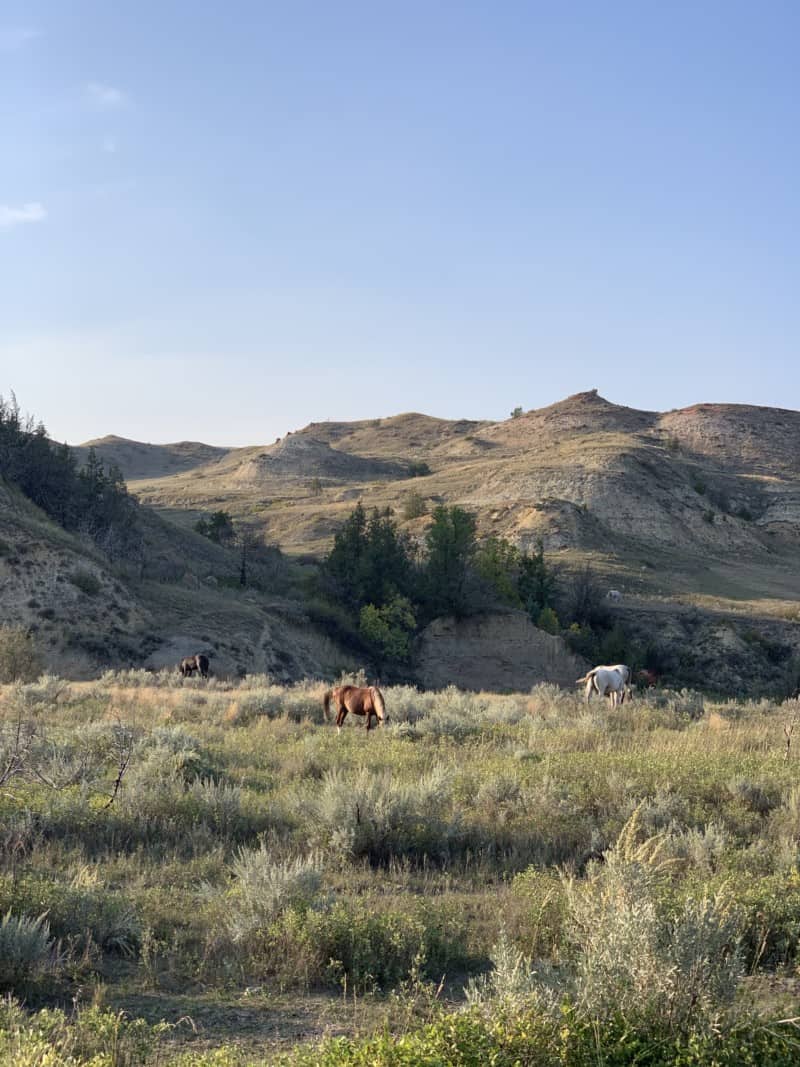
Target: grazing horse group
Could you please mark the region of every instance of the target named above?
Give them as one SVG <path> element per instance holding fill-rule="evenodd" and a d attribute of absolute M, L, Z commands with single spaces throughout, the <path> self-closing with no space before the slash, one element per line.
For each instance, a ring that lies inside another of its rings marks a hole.
<path fill-rule="evenodd" d="M 323 698 L 323 712 L 326 723 L 331 721 L 331 705 L 335 704 L 337 711 L 335 722 L 339 732 L 349 712 L 366 718 L 366 732 L 371 729 L 373 716 L 380 725 L 386 724 L 387 717 L 384 696 L 376 686 L 362 687 L 344 685 L 326 691 Z M 603 697 L 610 697 L 613 707 L 621 706 L 629 694 L 633 676 L 631 668 L 625 664 L 595 666 L 576 683 L 585 685 L 585 699 L 588 704 L 593 694 Z"/>

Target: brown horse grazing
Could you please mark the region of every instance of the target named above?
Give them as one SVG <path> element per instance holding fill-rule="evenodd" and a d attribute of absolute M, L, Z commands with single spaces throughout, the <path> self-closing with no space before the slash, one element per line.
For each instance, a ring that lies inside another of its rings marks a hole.
<path fill-rule="evenodd" d="M 180 673 L 183 677 L 191 676 L 195 670 L 199 671 L 201 677 L 207 678 L 209 674 L 209 660 L 207 656 L 201 653 L 186 657 L 181 660 L 178 669 Z"/>
<path fill-rule="evenodd" d="M 349 711 L 357 715 L 366 716 L 366 730 L 370 731 L 373 714 L 381 724 L 387 723 L 387 717 L 383 695 L 377 687 L 359 687 L 348 685 L 328 690 L 323 697 L 323 708 L 325 720 L 330 722 L 330 702 L 334 701 L 337 707 L 336 725 L 339 731 Z"/>

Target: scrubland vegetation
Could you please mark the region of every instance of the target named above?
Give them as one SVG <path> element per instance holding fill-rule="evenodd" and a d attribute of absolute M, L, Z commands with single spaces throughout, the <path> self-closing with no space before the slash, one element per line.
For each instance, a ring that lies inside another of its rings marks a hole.
<path fill-rule="evenodd" d="M 800 1050 L 790 1007 L 800 941 L 800 795 L 790 727 L 800 712 L 797 703 L 711 703 L 696 693 L 654 691 L 616 709 L 546 686 L 509 696 L 388 687 L 389 725 L 366 735 L 362 724 L 337 731 L 322 724 L 320 684 L 280 687 L 261 676 L 233 685 L 129 671 L 74 685 L 49 677 L 4 688 L 0 766 L 0 988 L 8 998 L 0 1011 L 0 1061 L 24 1064 L 473 1063 L 794 1063 Z"/>

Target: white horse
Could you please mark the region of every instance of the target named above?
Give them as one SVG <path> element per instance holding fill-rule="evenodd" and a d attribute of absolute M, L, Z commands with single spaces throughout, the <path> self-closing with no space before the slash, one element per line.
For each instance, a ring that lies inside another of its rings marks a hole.
<path fill-rule="evenodd" d="M 593 691 L 602 697 L 607 695 L 611 697 L 612 706 L 616 707 L 624 702 L 631 678 L 631 669 L 625 664 L 601 665 L 593 668 L 582 678 L 577 680 L 577 684 L 585 684 L 585 700 L 588 705 Z"/>

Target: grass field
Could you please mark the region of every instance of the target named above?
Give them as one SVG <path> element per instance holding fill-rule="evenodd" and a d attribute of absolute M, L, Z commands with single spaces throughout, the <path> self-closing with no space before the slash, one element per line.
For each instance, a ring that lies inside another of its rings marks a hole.
<path fill-rule="evenodd" d="M 320 685 L 275 686 L 264 676 L 229 685 L 132 671 L 73 685 L 52 677 L 3 690 L 0 780 L 0 989 L 11 997 L 0 1010 L 0 1062 L 36 1065 L 308 1063 L 792 1063 L 797 1051 L 789 1018 L 797 1014 L 796 970 L 800 940 L 800 803 L 793 723 L 800 718 L 798 703 L 713 703 L 694 692 L 650 692 L 615 709 L 548 686 L 509 696 L 387 688 L 388 726 L 366 734 L 361 723 L 338 731 L 322 722 Z"/>

